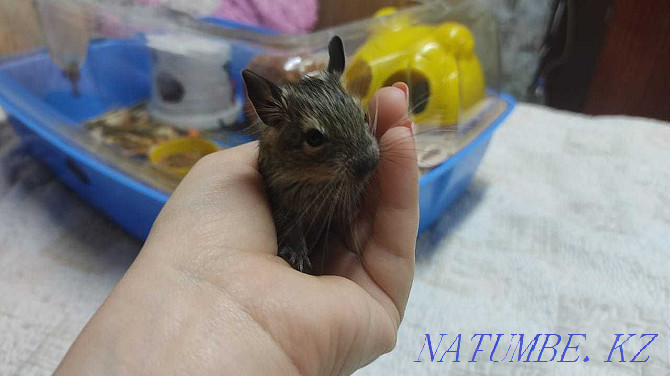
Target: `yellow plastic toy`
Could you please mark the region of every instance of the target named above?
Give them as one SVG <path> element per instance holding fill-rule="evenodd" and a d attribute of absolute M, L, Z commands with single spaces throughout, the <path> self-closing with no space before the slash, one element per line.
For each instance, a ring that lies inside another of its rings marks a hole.
<path fill-rule="evenodd" d="M 149 153 L 149 160 L 158 168 L 182 178 L 187 174 L 190 169 L 198 160 L 206 155 L 220 150 L 219 146 L 210 141 L 202 138 L 186 137 L 174 139 L 160 143 L 153 147 Z"/>
<path fill-rule="evenodd" d="M 460 110 L 465 110 L 484 98 L 484 80 L 481 65 L 474 51 L 474 38 L 469 29 L 461 24 L 450 22 L 437 25 L 413 25 L 407 17 L 388 17 L 372 34 L 366 43 L 355 53 L 345 71 L 344 78 L 345 85 L 353 93 L 361 97 L 363 104 L 367 105 L 372 95 L 380 88 L 401 81 L 406 82 L 410 88 L 411 111 L 417 124 L 449 126 L 457 124 Z M 383 8 L 376 13 L 374 17 L 381 17 L 396 13 L 395 8 Z"/>

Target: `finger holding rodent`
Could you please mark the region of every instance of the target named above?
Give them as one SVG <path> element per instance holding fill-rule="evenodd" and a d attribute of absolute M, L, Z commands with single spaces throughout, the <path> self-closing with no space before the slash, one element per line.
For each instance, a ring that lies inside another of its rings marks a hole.
<path fill-rule="evenodd" d="M 366 290 L 387 309 L 397 312 L 398 319 L 402 318 L 411 287 L 414 270 L 414 256 L 419 217 L 418 198 L 418 180 L 419 176 L 411 122 L 397 121 L 407 117 L 407 103 L 404 91 L 400 88 L 382 88 L 376 95 L 379 114 L 378 134 L 382 134 L 380 142 L 382 153 L 377 171 L 376 188 L 376 207 L 372 215 L 371 231 L 369 240 L 363 250 L 364 265 L 354 262 L 351 257 L 340 260 L 339 269 L 344 275 L 357 283 Z"/>
<path fill-rule="evenodd" d="M 412 130 L 412 122 L 407 118 L 408 106 L 407 86 L 403 83 L 397 83 L 394 87 L 382 89 L 375 95 L 379 97 L 380 118 L 378 128 L 384 130 L 380 139 L 381 160 L 377 170 L 379 194 L 372 231 L 385 239 L 395 239 L 394 234 L 403 233 L 393 230 L 379 233 L 379 231 L 395 227 L 411 236 L 407 237 L 414 245 L 418 223 L 418 181 L 419 177 L 417 159 Z M 390 216 L 390 221 L 386 220 L 385 215 L 387 211 L 399 211 L 396 218 Z M 409 222 L 397 221 L 398 218 L 410 220 Z M 391 250 L 399 247 L 391 245 Z M 404 97 L 399 98 L 399 91 Z M 407 119 L 400 122 L 396 119 Z"/>
<path fill-rule="evenodd" d="M 379 179 L 379 197 L 372 225 L 371 241 L 364 254 L 364 259 L 367 270 L 375 281 L 393 300 L 401 316 L 404 312 L 413 278 L 415 249 L 419 218 L 418 198 L 419 194 L 418 183 L 419 175 L 411 128 L 397 126 L 388 130 L 381 139 L 386 156 L 383 151 L 378 169 Z"/>
<path fill-rule="evenodd" d="M 211 196 L 211 194 L 220 191 L 223 184 L 228 181 L 240 179 L 242 176 L 247 174 L 252 175 L 258 171 L 258 142 L 252 142 L 232 148 L 220 151 L 207 155 L 199 160 L 193 167 L 179 185 L 173 194 L 173 197 L 182 195 L 191 197 L 195 200 L 204 200 Z"/>
<path fill-rule="evenodd" d="M 376 92 L 370 100 L 369 109 L 369 116 L 371 125 L 376 127 L 376 133 L 377 137 L 382 137 L 390 127 L 401 126 L 411 128 L 411 121 L 408 115 L 408 107 L 409 89 L 405 83 L 399 82 L 392 86 L 382 88 Z"/>
<path fill-rule="evenodd" d="M 253 142 L 205 156 L 195 165 L 179 185 L 161 212 L 152 231 L 173 234 L 184 234 L 189 232 L 195 235 L 189 240 L 216 246 L 268 253 L 276 253 L 276 236 L 261 176 L 257 169 L 257 143 Z M 225 236 L 225 234 L 236 234 L 236 236 Z M 174 236 L 166 236 L 162 238 L 174 238 Z"/>

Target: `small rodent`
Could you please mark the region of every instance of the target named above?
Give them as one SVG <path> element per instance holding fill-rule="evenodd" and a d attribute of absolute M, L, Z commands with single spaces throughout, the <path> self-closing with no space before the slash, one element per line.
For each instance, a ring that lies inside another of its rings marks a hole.
<path fill-rule="evenodd" d="M 329 62 L 326 70 L 280 87 L 247 69 L 242 72 L 248 96 L 260 121 L 259 127 L 259 170 L 264 179 L 277 232 L 278 254 L 297 270 L 315 273 L 321 273 L 310 263 L 314 256 L 327 251 L 327 236 L 335 231 L 343 237 L 350 235 L 352 223 L 359 210 L 362 195 L 379 161 L 380 153 L 378 142 L 370 126 L 366 112 L 358 100 L 347 92 L 340 82 L 345 65 L 345 56 L 342 40 L 335 35 L 328 45 Z"/>

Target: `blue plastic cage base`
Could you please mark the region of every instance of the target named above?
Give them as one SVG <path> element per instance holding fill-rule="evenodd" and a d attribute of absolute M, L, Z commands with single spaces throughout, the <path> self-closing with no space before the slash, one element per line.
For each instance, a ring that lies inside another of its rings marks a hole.
<path fill-rule="evenodd" d="M 161 189 L 128 173 L 69 138 L 67 130 L 80 130 L 82 122 L 96 117 L 114 108 L 130 106 L 148 98 L 150 89 L 149 66 L 149 53 L 138 43 L 121 43 L 117 41 L 98 41 L 90 46 L 88 60 L 82 70 L 82 97 L 73 97 L 70 85 L 44 51 L 0 62 L 0 106 L 4 108 L 11 124 L 31 152 L 51 169 L 61 181 L 94 207 L 104 213 L 128 232 L 140 239 L 146 239 L 155 219 L 169 196 L 169 190 Z M 515 103 L 511 96 L 500 94 L 499 112 L 479 132 L 476 136 L 453 155 L 423 176 L 420 181 L 420 232 L 425 231 L 439 219 L 455 199 L 459 197 L 468 186 L 484 155 L 494 132 L 511 111 Z M 244 58 L 235 63 L 244 68 L 251 55 L 249 51 L 238 51 Z"/>

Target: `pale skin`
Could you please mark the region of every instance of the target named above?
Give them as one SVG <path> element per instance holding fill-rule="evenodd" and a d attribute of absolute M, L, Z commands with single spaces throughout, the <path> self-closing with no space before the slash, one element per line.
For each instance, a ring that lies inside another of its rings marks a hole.
<path fill-rule="evenodd" d="M 366 202 L 370 215 L 361 220 L 360 228 L 365 229 L 362 251 L 363 263 L 338 243 L 333 242 L 327 263 L 327 275 L 313 276 L 296 271 L 277 255 L 276 234 L 257 162 L 257 144 L 253 143 L 213 154 L 202 159 L 180 184 L 156 220 L 149 237 L 134 263 L 78 337 L 56 371 L 55 375 L 119 375 L 171 374 L 212 375 L 228 374 L 319 375 L 349 374 L 394 348 L 413 279 L 415 244 L 418 226 L 418 171 L 410 122 L 407 118 L 407 86 L 400 83 L 380 90 L 372 100 L 371 119 L 377 114 L 377 134 L 383 149 L 392 150 L 392 157 L 381 159 L 377 172 L 376 200 Z"/>

